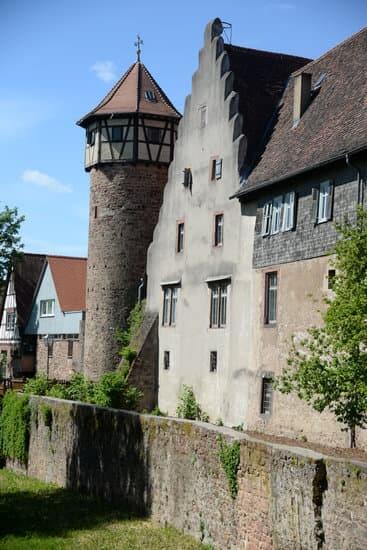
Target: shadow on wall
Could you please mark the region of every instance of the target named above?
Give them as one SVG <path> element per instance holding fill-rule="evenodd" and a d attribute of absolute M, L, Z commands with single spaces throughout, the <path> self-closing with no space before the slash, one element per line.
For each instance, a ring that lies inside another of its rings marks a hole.
<path fill-rule="evenodd" d="M 150 457 L 149 448 L 145 444 L 143 431 L 139 414 L 125 414 L 112 409 L 104 409 L 91 406 L 76 406 L 72 407 L 73 432 L 72 437 L 73 442 L 70 454 L 67 458 L 67 487 L 95 496 L 102 497 L 114 503 L 118 502 L 128 506 L 129 510 L 142 515 L 149 515 L 151 508 L 151 484 L 149 478 L 149 465 Z"/>

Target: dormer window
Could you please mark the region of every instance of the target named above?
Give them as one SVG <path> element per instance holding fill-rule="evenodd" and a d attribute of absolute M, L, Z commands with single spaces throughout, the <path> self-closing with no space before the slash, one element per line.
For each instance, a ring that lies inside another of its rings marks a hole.
<path fill-rule="evenodd" d="M 155 102 L 157 101 L 155 92 L 152 90 L 146 90 L 144 95 L 146 100 L 151 102 Z"/>

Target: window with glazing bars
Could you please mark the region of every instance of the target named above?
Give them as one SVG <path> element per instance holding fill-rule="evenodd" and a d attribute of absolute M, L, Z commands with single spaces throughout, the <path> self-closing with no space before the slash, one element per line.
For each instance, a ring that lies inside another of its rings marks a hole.
<path fill-rule="evenodd" d="M 270 414 L 271 410 L 272 392 L 272 378 L 266 377 L 265 376 L 262 380 L 261 397 L 261 405 L 260 410 L 261 414 Z"/>
<path fill-rule="evenodd" d="M 178 287 L 170 287 L 168 286 L 163 289 L 163 305 L 162 326 L 172 326 L 176 324 L 177 301 L 178 297 Z"/>
<path fill-rule="evenodd" d="M 210 328 L 222 328 L 226 326 L 227 314 L 227 293 L 228 284 L 215 284 L 210 287 L 211 296 L 210 313 Z"/>
<path fill-rule="evenodd" d="M 264 320 L 265 324 L 275 324 L 277 319 L 276 320 L 277 312 L 277 272 L 270 272 L 265 274 L 265 305 Z"/>

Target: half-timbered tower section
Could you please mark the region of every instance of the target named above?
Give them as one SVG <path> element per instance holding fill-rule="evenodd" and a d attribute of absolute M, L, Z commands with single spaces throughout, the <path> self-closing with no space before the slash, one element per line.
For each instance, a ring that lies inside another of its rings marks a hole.
<path fill-rule="evenodd" d="M 88 260 L 84 370 L 87 376 L 97 380 L 104 372 L 114 369 L 118 361 L 116 335 L 116 329 L 124 328 L 129 311 L 137 298 L 137 290 L 146 270 L 146 254 L 157 220 L 169 164 L 173 157 L 173 152 L 180 115 L 144 65 L 138 60 L 128 70 L 96 108 L 77 123 L 86 130 L 85 167 L 90 173 L 89 247 Z"/>
<path fill-rule="evenodd" d="M 309 327 L 320 324 L 324 297 L 332 298 L 333 279 L 335 271 L 329 252 L 333 249 L 337 236 L 335 225 L 346 217 L 353 220 L 358 203 L 365 203 L 365 186 L 367 170 L 367 121 L 366 110 L 367 82 L 365 75 L 367 60 L 367 29 L 364 29 L 323 56 L 293 74 L 286 89 L 275 118 L 276 124 L 271 127 L 265 149 L 238 193 L 242 204 L 244 218 L 256 215 L 253 255 L 254 282 L 253 343 L 253 354 L 246 373 L 249 389 L 249 412 L 246 425 L 253 429 L 337 445 L 347 445 L 348 432 L 342 432 L 331 415 L 317 413 L 294 395 L 285 396 L 272 390 L 271 381 L 287 364 L 292 336 L 301 341 Z M 366 433 L 358 432 L 358 446 L 367 446 Z"/>
<path fill-rule="evenodd" d="M 183 384 L 191 385 L 201 405 L 214 421 L 219 418 L 229 425 L 240 424 L 245 418 L 248 405 L 248 377 L 251 330 L 250 307 L 252 294 L 251 269 L 254 216 L 241 216 L 241 207 L 238 201 L 229 200 L 240 184 L 240 170 L 252 162 L 255 149 L 277 104 L 290 73 L 308 61 L 301 58 L 227 45 L 222 39 L 223 25 L 218 18 L 206 26 L 204 47 L 199 53 L 199 67 L 192 80 L 192 93 L 186 99 L 184 115 L 179 127 L 178 138 L 158 222 L 148 254 L 148 311 L 159 313 L 159 407 L 174 415 Z"/>
<path fill-rule="evenodd" d="M 6 291 L 0 311 L 1 322 L 0 327 L 0 362 L 2 369 L 0 376 L 15 377 L 34 374 L 36 353 L 36 337 L 25 335 L 25 328 L 31 309 L 33 297 L 45 260 L 45 255 L 25 253 L 16 260 L 7 278 Z"/>

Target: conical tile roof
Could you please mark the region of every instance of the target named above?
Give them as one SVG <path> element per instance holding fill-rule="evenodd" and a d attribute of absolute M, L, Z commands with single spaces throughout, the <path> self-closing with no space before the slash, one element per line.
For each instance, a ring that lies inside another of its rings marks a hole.
<path fill-rule="evenodd" d="M 90 112 L 78 121 L 79 125 L 84 126 L 93 118 L 114 114 L 131 113 L 137 112 L 147 114 L 178 118 L 182 117 L 176 109 L 142 62 L 137 61 L 133 64 L 100 103 Z"/>

